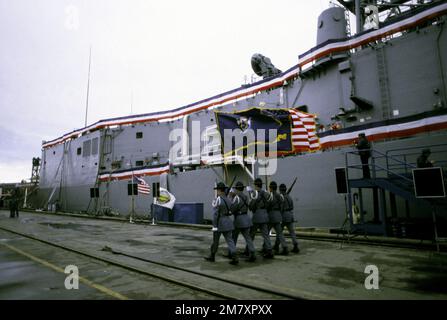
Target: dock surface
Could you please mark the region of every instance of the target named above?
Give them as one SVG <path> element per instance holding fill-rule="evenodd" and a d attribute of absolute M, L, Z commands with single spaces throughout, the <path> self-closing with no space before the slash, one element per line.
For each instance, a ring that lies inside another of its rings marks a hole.
<path fill-rule="evenodd" d="M 10 219 L 8 211 L 0 211 L 0 299 L 218 299 L 447 299 L 447 255 L 433 251 L 340 242 L 299 239 L 301 252 L 286 256 L 276 255 L 274 259 L 264 259 L 258 254 L 257 262 L 251 263 L 240 257 L 240 263 L 236 266 L 231 265 L 225 256 L 226 248 L 223 238 L 214 264 L 202 259 L 208 254 L 212 238 L 211 230 L 175 226 L 134 224 L 126 222 L 89 219 L 40 213 L 20 212 L 19 219 Z M 79 271 L 80 280 L 79 289 L 66 289 L 64 282 L 67 276 L 64 272 L 67 265 L 75 265 Z M 375 265 L 379 273 L 379 289 L 365 289 L 366 267 Z M 261 249 L 261 236 L 255 238 L 256 249 Z M 245 246 L 241 236 L 237 246 L 241 252 Z"/>

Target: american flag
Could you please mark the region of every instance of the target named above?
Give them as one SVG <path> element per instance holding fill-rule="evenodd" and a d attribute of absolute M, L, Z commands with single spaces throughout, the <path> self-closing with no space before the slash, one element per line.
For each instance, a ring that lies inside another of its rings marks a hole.
<path fill-rule="evenodd" d="M 135 177 L 137 181 L 137 187 L 138 193 L 145 194 L 147 195 L 150 194 L 151 190 L 149 185 L 146 183 L 144 179 L 137 177 Z"/>
<path fill-rule="evenodd" d="M 292 128 L 292 143 L 295 152 L 302 152 L 315 151 L 320 149 L 319 139 L 316 133 L 315 115 L 295 110 L 296 109 L 289 109 L 292 119 L 293 123 Z"/>

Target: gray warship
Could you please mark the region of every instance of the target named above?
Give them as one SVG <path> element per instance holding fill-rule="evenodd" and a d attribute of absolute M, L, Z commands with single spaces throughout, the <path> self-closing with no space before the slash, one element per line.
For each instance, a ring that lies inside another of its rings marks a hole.
<path fill-rule="evenodd" d="M 250 185 L 255 177 L 290 185 L 296 176 L 298 181 L 290 193 L 296 204 L 296 219 L 300 227 L 338 228 L 347 222 L 355 231 L 381 235 L 419 237 L 431 223 L 432 204 L 415 197 L 412 187 L 411 170 L 416 167 L 416 159 L 423 149 L 430 148 L 435 165 L 445 169 L 447 157 L 447 36 L 446 25 L 447 3 L 443 1 L 340 1 L 322 12 L 318 18 L 316 46 L 298 56 L 296 65 L 285 71 L 277 70 L 267 57 L 255 53 L 250 62 L 259 79 L 235 89 L 173 110 L 101 120 L 42 144 L 40 176 L 37 192 L 33 193 L 32 206 L 49 210 L 147 217 L 151 210 L 154 195 L 139 194 L 133 186 L 134 177 L 141 177 L 150 185 L 157 183 L 174 195 L 177 203 L 191 203 L 203 208 L 203 220 L 211 220 L 214 183 L 222 180 L 229 184 L 234 178 Z M 242 114 L 247 110 L 277 110 L 288 111 L 292 125 L 291 150 L 281 153 L 247 154 L 246 149 L 225 153 L 218 118 L 218 114 Z M 359 157 L 353 145 L 359 133 L 364 133 L 372 144 L 371 179 L 363 179 Z M 438 231 L 445 233 L 446 206 L 442 199 L 437 206 Z M 348 189 L 341 193 L 337 188 L 336 168 L 345 168 Z M 266 163 L 273 160 L 277 162 L 274 172 L 263 172 Z M 356 16 L 356 30 L 351 30 L 349 14 Z M 352 214 L 354 206 L 360 206 L 359 217 Z M 175 139 L 171 133 L 181 132 Z"/>

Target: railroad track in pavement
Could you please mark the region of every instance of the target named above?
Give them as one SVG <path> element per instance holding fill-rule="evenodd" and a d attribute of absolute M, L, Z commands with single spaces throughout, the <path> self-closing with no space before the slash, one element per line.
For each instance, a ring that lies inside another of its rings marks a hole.
<path fill-rule="evenodd" d="M 304 298 L 295 294 L 258 286 L 220 277 L 154 260 L 140 257 L 115 250 L 109 247 L 104 247 L 102 251 L 106 253 L 110 253 L 113 257 L 108 257 L 104 255 L 100 255 L 52 241 L 14 229 L 0 225 L 1 230 L 62 250 L 79 255 L 114 266 L 141 274 L 145 276 L 151 277 L 199 292 L 204 293 L 218 299 L 228 299 L 232 300 L 247 299 L 302 299 Z M 146 264 L 150 267 L 149 269 L 129 264 L 114 258 L 120 256 L 122 256 L 128 259 L 137 260 Z M 162 269 L 164 272 L 157 272 Z M 188 278 L 188 281 L 183 279 Z"/>
<path fill-rule="evenodd" d="M 325 234 L 316 234 L 312 232 L 297 232 L 297 238 L 301 239 L 328 242 L 337 242 L 341 244 L 347 243 L 387 247 L 429 250 L 436 250 L 436 245 L 433 240 L 425 239 L 386 238 L 388 237 L 369 236 L 361 234 L 348 233 L 346 230 L 340 230 L 340 233 L 332 234 L 329 233 Z M 128 221 L 120 218 L 80 214 L 71 214 L 61 213 L 45 212 L 44 215 L 50 215 L 72 217 L 82 219 L 102 220 L 104 221 L 123 222 Z M 204 225 L 192 225 L 160 222 L 158 225 L 163 226 L 165 225 L 171 227 L 197 229 L 203 229 Z M 134 223 L 139 224 L 150 224 L 150 221 L 142 220 L 134 220 Z M 27 210 L 24 212 L 41 215 L 44 213 L 32 210 Z M 440 244 L 445 251 L 447 246 L 445 242 Z M 286 233 L 284 237 L 288 238 L 289 237 Z"/>

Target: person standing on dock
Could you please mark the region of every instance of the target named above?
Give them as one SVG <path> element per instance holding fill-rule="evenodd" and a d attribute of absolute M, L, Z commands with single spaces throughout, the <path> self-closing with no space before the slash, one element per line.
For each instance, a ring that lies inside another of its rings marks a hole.
<path fill-rule="evenodd" d="M 294 209 L 294 205 L 293 200 L 287 192 L 287 188 L 285 184 L 281 184 L 279 187 L 280 194 L 282 202 L 281 204 L 282 224 L 282 229 L 286 227 L 292 239 L 293 249 L 290 251 L 294 253 L 299 253 L 298 242 L 296 236 L 295 228 Z M 280 241 L 277 239 L 275 243 L 275 248 L 279 248 Z"/>
<path fill-rule="evenodd" d="M 273 180 L 269 185 L 269 195 L 267 203 L 268 212 L 269 220 L 269 230 L 274 229 L 276 234 L 276 242 L 280 242 L 282 249 L 281 255 L 288 255 L 288 247 L 283 234 L 283 228 L 281 224 L 282 222 L 281 208 L 282 202 L 280 194 L 277 191 L 277 183 Z M 274 250 L 277 255 L 279 252 L 279 246 Z"/>
<path fill-rule="evenodd" d="M 363 173 L 363 178 L 367 179 L 371 178 L 370 173 L 369 163 L 369 159 L 371 156 L 371 145 L 367 138 L 366 139 L 365 133 L 360 133 L 358 136 L 358 140 L 355 144 L 355 146 L 359 152 L 358 151 L 361 160 Z"/>
<path fill-rule="evenodd" d="M 16 187 L 14 187 L 11 192 L 10 195 L 9 207 L 10 209 L 10 218 L 12 218 L 19 217 L 19 213 L 18 209 L 19 209 L 20 196 L 20 192 L 18 188 Z"/>
<path fill-rule="evenodd" d="M 236 247 L 239 234 L 240 232 L 245 240 L 246 246 L 248 250 L 249 256 L 248 262 L 253 262 L 256 260 L 255 249 L 253 242 L 250 235 L 250 227 L 252 227 L 252 222 L 248 214 L 248 197 L 243 193 L 244 187 L 242 182 L 238 181 L 235 186 L 235 190 L 234 194 L 230 208 L 234 216 L 234 224 L 233 239 Z"/>
<path fill-rule="evenodd" d="M 264 241 L 263 244 L 264 254 L 264 258 L 270 259 L 274 257 L 273 255 L 271 241 L 270 241 L 268 224 L 269 222 L 269 217 L 266 209 L 267 203 L 267 199 L 268 195 L 266 191 L 262 189 L 262 181 L 260 178 L 256 178 L 254 182 L 255 190 L 251 190 L 250 196 L 249 209 L 253 212 L 253 216 L 252 220 L 253 226 L 250 231 L 251 238 L 254 242 L 255 235 L 258 229 L 260 230 Z"/>
<path fill-rule="evenodd" d="M 232 232 L 234 229 L 234 225 L 232 219 L 230 218 L 231 214 L 230 206 L 231 204 L 229 200 L 226 196 L 225 192 L 227 188 L 223 182 L 219 182 L 214 189 L 217 190 L 217 198 L 213 202 L 213 242 L 210 249 L 210 255 L 204 259 L 211 262 L 214 262 L 216 253 L 218 249 L 220 237 L 221 237 L 222 233 L 224 237 L 228 246 L 228 250 L 230 255 L 230 264 L 237 265 L 239 261 L 237 257 L 235 244 L 232 236 Z"/>

